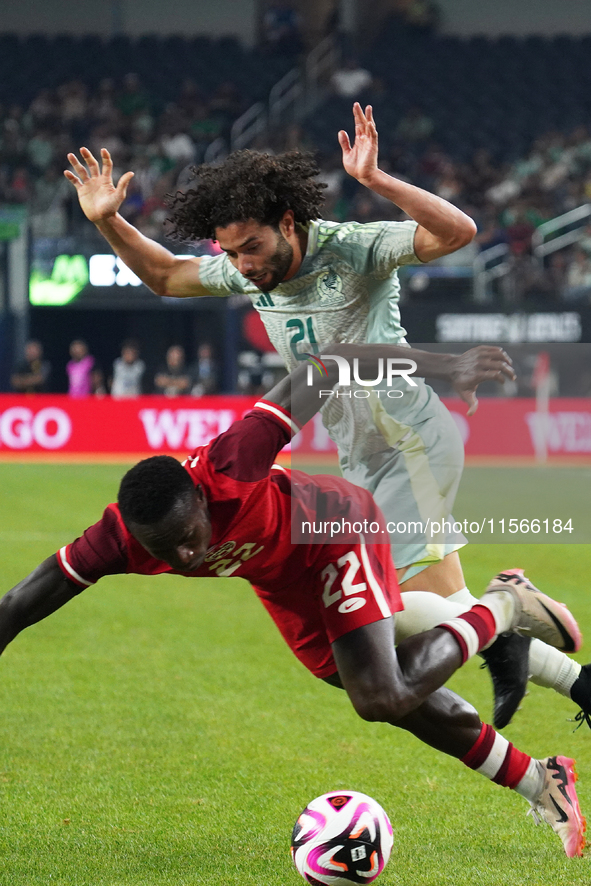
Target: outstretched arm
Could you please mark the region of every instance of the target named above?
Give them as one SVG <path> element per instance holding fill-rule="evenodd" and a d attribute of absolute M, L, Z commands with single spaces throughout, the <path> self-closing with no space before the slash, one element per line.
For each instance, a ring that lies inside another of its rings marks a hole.
<path fill-rule="evenodd" d="M 334 355 L 345 358 L 353 367 L 353 360 L 358 359 L 359 378 L 375 378 L 378 360 L 392 358 L 404 361 L 407 369 L 409 360 L 416 364 L 415 376 L 433 378 L 449 381 L 459 395 L 469 406 L 468 415 L 472 415 L 477 409 L 476 389 L 480 383 L 490 380 L 504 383 L 505 378 L 515 379 L 511 358 L 500 348 L 493 346 L 479 346 L 459 355 L 428 352 L 403 346 L 370 344 L 362 345 L 338 343 L 323 347 L 323 356 Z M 299 424 L 306 424 L 327 400 L 320 397 L 320 391 L 332 389 L 339 381 L 338 367 L 335 361 L 326 359 L 327 376 L 323 376 L 313 371 L 308 385 L 308 371 L 310 364 L 302 363 L 267 394 L 264 399 L 276 403 L 288 411 Z"/>
<path fill-rule="evenodd" d="M 419 224 L 414 241 L 415 254 L 421 261 L 426 262 L 451 253 L 470 243 L 477 231 L 474 221 L 454 205 L 439 197 L 413 185 L 390 176 L 378 168 L 378 135 L 371 106 L 366 106 L 365 114 L 357 101 L 353 107 L 355 126 L 355 139 L 352 147 L 348 135 L 343 129 L 338 134 L 338 139 L 343 152 L 343 164 L 346 172 L 371 190 L 394 203 Z"/>
<path fill-rule="evenodd" d="M 143 235 L 120 215 L 118 211 L 126 196 L 128 186 L 134 174 L 130 171 L 122 175 L 116 187 L 112 180 L 113 163 L 109 153 L 104 147 L 101 151 L 102 168 L 88 148 L 81 148 L 82 163 L 73 152 L 67 156 L 74 171 L 66 170 L 63 174 L 76 188 L 80 205 L 87 218 L 93 222 L 118 256 L 148 287 L 160 296 L 197 297 L 211 294 L 201 285 L 199 274 L 199 258 L 181 259 L 162 246 Z"/>
<path fill-rule="evenodd" d="M 0 655 L 13 639 L 25 628 L 41 620 L 55 611 L 81 592 L 82 588 L 67 579 L 58 564 L 54 554 L 41 563 L 34 571 L 8 592 L 0 601 Z"/>

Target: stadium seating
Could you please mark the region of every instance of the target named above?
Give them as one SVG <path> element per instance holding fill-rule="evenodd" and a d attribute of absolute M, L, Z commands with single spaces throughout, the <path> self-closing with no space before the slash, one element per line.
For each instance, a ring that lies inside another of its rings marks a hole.
<path fill-rule="evenodd" d="M 271 87 L 291 67 L 293 60 L 284 56 L 261 56 L 260 51 L 246 49 L 234 38 L 224 37 L 217 40 L 201 36 L 186 38 L 179 36 L 145 36 L 135 40 L 123 35 L 107 39 L 91 35 L 79 38 L 68 35 L 52 37 L 37 35 L 21 38 L 11 34 L 0 34 L 0 102 L 8 105 L 20 104 L 26 107 L 43 87 L 53 89 L 70 80 L 79 79 L 94 89 L 103 78 L 110 77 L 119 80 L 131 71 L 137 74 L 158 105 L 163 105 L 177 97 L 185 78 L 194 78 L 205 92 L 228 80 L 238 81 L 246 101 L 250 103 L 266 98 Z"/>
<path fill-rule="evenodd" d="M 359 62 L 383 83 L 385 89 L 367 93 L 374 105 L 381 135 L 391 140 L 397 122 L 408 109 L 417 106 L 434 121 L 434 138 L 454 160 L 468 160 L 478 148 L 488 148 L 498 162 L 510 161 L 526 154 L 535 138 L 553 129 L 566 132 L 591 120 L 591 36 L 577 37 L 566 36 L 517 38 L 508 36 L 499 38 L 439 36 L 417 35 L 391 22 Z M 315 139 L 325 151 L 334 151 L 334 132 L 350 124 L 350 101 L 332 97 L 308 121 Z"/>

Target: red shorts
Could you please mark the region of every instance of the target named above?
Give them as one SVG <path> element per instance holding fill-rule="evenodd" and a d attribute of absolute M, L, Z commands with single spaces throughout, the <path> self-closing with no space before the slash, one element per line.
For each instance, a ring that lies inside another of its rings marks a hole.
<path fill-rule="evenodd" d="M 389 543 L 365 545 L 360 539 L 357 543 L 324 545 L 322 556 L 315 567 L 293 584 L 271 591 L 254 588 L 292 651 L 315 676 L 322 678 L 334 674 L 337 670 L 331 648 L 332 642 L 352 630 L 388 617 L 404 608 L 392 559 Z"/>

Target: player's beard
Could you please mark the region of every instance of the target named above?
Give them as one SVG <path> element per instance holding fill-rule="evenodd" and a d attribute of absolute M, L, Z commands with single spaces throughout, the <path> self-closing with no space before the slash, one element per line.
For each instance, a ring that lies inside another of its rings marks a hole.
<path fill-rule="evenodd" d="M 269 260 L 269 267 L 268 272 L 271 275 L 268 282 L 262 282 L 262 285 L 257 288 L 264 292 L 271 292 L 284 279 L 292 264 L 293 260 L 293 248 L 279 230 L 277 248 Z"/>

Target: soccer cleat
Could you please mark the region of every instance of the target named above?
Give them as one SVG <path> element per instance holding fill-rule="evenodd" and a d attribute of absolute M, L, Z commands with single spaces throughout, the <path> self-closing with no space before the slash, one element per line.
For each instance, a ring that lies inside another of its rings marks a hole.
<path fill-rule="evenodd" d="M 561 756 L 555 756 L 539 761 L 545 768 L 544 784 L 539 797 L 531 806 L 530 813 L 537 825 L 542 820 L 549 824 L 562 840 L 565 852 L 569 858 L 582 856 L 585 845 L 586 822 L 581 812 L 575 788 L 577 777 L 574 767 L 574 760 Z"/>
<path fill-rule="evenodd" d="M 580 674 L 572 686 L 570 692 L 571 698 L 581 709 L 574 719 L 578 724 L 577 729 L 585 722 L 591 729 L 591 664 L 582 666 Z"/>
<path fill-rule="evenodd" d="M 501 729 L 509 724 L 526 692 L 529 673 L 529 648 L 531 639 L 514 633 L 503 633 L 486 649 L 482 650 L 480 654 L 484 660 L 482 667 L 488 667 L 493 684 L 494 698 L 493 723 L 496 729 Z"/>
<path fill-rule="evenodd" d="M 495 576 L 487 588 L 485 594 L 504 590 L 510 592 L 515 602 L 515 611 L 510 630 L 523 635 L 537 638 L 556 648 L 569 653 L 578 651 L 582 643 L 582 636 L 576 621 L 565 605 L 557 602 L 541 592 L 524 576 L 522 569 L 509 569 Z"/>

